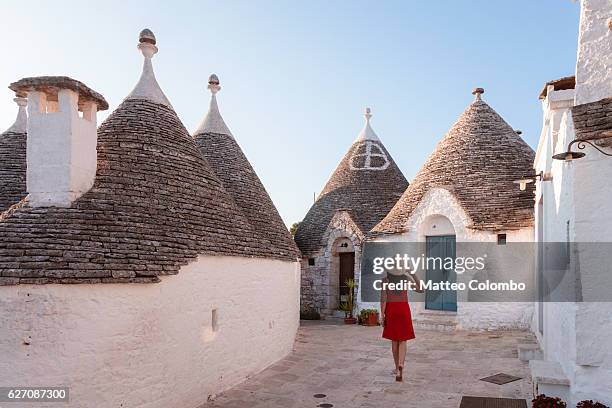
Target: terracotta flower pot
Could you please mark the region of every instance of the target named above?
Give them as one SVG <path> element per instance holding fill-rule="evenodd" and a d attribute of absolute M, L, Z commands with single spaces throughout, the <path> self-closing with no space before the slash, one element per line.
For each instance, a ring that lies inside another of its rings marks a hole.
<path fill-rule="evenodd" d="M 376 326 L 379 324 L 378 319 L 378 314 L 372 313 L 368 313 L 367 317 L 363 318 L 361 324 L 365 326 Z"/>

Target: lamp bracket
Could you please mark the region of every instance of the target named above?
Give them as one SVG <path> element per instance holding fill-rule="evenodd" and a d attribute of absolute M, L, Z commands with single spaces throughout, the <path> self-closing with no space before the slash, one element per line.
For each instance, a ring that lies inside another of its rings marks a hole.
<path fill-rule="evenodd" d="M 587 144 L 594 148 L 601 153 L 607 156 L 612 157 L 612 153 L 608 153 L 603 150 L 590 140 L 576 139 L 572 141 L 571 141 L 568 146 L 568 151 L 570 151 L 572 146 L 572 145 L 576 144 L 577 148 L 581 150 L 585 149 Z"/>

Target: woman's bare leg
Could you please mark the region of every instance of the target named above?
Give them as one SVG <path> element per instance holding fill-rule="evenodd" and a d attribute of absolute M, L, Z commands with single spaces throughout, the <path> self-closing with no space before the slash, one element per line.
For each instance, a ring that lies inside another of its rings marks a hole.
<path fill-rule="evenodd" d="M 392 341 L 392 352 L 394 360 L 395 366 L 395 371 L 397 374 L 397 372 L 399 365 L 399 342 L 397 341 Z"/>
<path fill-rule="evenodd" d="M 398 343 L 398 359 L 396 365 L 399 367 L 404 367 L 406 354 L 407 352 L 407 341 L 401 341 L 396 343 Z"/>

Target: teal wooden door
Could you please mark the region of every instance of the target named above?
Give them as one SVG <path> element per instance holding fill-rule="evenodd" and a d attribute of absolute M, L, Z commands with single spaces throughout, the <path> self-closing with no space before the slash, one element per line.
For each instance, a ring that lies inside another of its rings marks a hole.
<path fill-rule="evenodd" d="M 456 274 L 454 270 L 444 268 L 444 261 L 448 258 L 455 259 L 456 253 L 456 242 L 454 234 L 446 236 L 430 236 L 426 237 L 426 256 L 429 260 L 429 264 L 426 272 L 427 280 L 432 282 L 456 282 Z M 457 295 L 455 290 L 427 290 L 426 295 L 426 309 L 450 311 L 457 311 Z M 442 262 L 439 261 L 433 262 L 432 258 L 441 258 Z"/>

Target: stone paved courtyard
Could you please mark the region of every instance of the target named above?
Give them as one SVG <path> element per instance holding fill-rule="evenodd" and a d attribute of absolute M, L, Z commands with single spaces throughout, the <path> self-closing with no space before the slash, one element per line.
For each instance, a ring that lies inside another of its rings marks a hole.
<path fill-rule="evenodd" d="M 414 407 L 457 408 L 463 395 L 532 399 L 528 364 L 517 359 L 517 344 L 534 341 L 531 335 L 525 332 L 471 332 L 459 331 L 448 333 L 429 331 L 417 331 L 417 339 L 409 343 L 403 383 L 396 383 L 391 373 L 393 366 L 389 342 L 380 339 L 381 327 L 346 326 L 322 322 L 303 322 L 298 334 L 294 352 L 286 358 L 223 394 L 202 407 L 242 408 L 247 407 L 330 407 L 330 403 L 336 408 Z M 495 385 L 478 379 L 502 372 L 524 378 L 506 385 Z M 315 398 L 314 394 L 326 394 L 325 398 Z"/>

